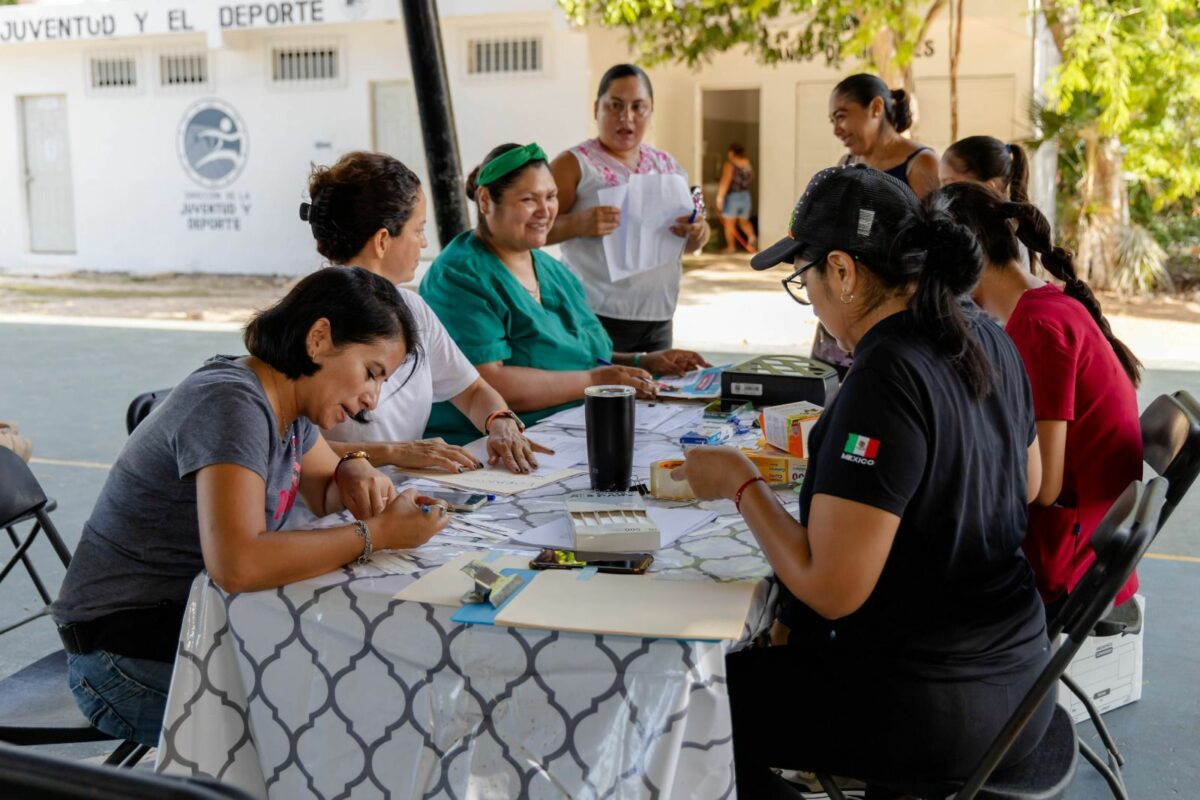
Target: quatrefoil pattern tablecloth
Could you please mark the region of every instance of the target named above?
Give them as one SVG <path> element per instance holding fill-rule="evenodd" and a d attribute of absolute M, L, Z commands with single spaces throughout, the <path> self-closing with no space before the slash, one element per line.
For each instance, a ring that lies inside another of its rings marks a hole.
<path fill-rule="evenodd" d="M 657 554 L 654 568 L 663 578 L 701 580 L 758 579 L 758 590 L 741 642 L 699 642 L 462 625 L 450 621 L 455 609 L 394 600 L 394 594 L 422 573 L 469 548 L 431 544 L 414 552 L 419 568 L 411 575 L 385 575 L 369 568 L 347 569 L 271 591 L 228 596 L 201 573 L 192 588 L 158 756 L 160 771 L 217 777 L 269 798 L 660 798 L 725 798 L 734 796 L 729 705 L 725 684 L 724 654 L 767 629 L 774 603 L 774 582 L 753 538 L 727 502 L 712 505 L 719 521 Z M 485 508 L 495 521 L 521 530 L 561 515 L 561 494 L 587 486 L 583 476 Z"/>

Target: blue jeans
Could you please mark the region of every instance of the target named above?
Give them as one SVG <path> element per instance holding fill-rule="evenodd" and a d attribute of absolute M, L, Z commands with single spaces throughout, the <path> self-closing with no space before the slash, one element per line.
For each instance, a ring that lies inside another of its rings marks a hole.
<path fill-rule="evenodd" d="M 125 657 L 101 649 L 87 654 L 68 654 L 69 684 L 77 705 L 93 726 L 117 739 L 130 740 L 149 746 L 157 746 L 165 712 L 166 700 L 174 664 L 151 660 Z"/>

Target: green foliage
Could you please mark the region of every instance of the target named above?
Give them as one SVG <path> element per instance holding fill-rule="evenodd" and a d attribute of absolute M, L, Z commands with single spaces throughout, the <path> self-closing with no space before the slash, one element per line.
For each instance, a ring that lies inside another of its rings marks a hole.
<path fill-rule="evenodd" d="M 1184 198 L 1200 195 L 1200 13 L 1194 0 L 1052 0 L 1052 17 L 1063 21 L 1068 34 L 1063 45 L 1063 63 L 1052 78 L 1048 90 L 1051 102 L 1042 119 L 1053 128 L 1069 132 L 1094 123 L 1100 135 L 1117 137 L 1125 147 L 1124 167 L 1130 179 L 1151 199 L 1153 211 L 1159 211 Z M 1057 136 L 1060 146 L 1072 147 L 1069 138 Z"/>
<path fill-rule="evenodd" d="M 764 64 L 821 58 L 836 66 L 844 59 L 870 58 L 870 46 L 880 32 L 890 32 L 894 38 L 890 65 L 902 69 L 910 63 L 925 29 L 924 21 L 931 7 L 940 8 L 946 0 L 723 0 L 557 0 L 569 19 L 578 26 L 596 22 L 606 27 L 627 29 L 631 47 L 644 63 L 680 62 L 694 68 L 711 60 L 713 54 L 744 46 Z"/>
<path fill-rule="evenodd" d="M 1123 228 L 1120 234 L 1117 247 L 1117 271 L 1114 288 L 1127 293 L 1146 294 L 1158 289 L 1173 290 L 1172 280 L 1166 268 L 1167 254 L 1146 228 L 1138 225 L 1130 225 Z"/>

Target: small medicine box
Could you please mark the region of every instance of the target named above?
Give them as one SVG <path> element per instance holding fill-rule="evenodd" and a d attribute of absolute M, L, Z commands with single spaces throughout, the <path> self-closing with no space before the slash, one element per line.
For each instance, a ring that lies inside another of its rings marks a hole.
<path fill-rule="evenodd" d="M 800 458 L 808 458 L 807 440 L 809 433 L 817 421 L 822 410 L 821 407 L 808 402 L 797 402 L 784 405 L 766 407 L 761 411 L 760 424 L 766 442 L 770 445 Z"/>

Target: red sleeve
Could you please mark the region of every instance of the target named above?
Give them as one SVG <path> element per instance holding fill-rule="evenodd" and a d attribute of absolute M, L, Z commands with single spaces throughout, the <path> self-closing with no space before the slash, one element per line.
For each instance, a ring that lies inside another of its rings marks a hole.
<path fill-rule="evenodd" d="M 1075 417 L 1075 389 L 1078 355 L 1077 343 L 1059 327 L 1041 319 L 1024 319 L 1005 327 L 1024 363 L 1031 385 L 1034 413 L 1036 420 L 1058 420 L 1073 421 Z"/>

